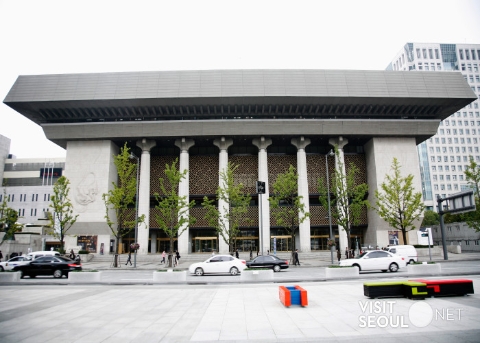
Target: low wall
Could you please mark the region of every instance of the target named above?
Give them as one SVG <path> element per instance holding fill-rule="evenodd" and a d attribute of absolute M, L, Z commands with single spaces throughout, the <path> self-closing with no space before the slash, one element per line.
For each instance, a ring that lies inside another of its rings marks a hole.
<path fill-rule="evenodd" d="M 358 277 L 359 275 L 359 271 L 358 267 L 348 267 L 336 268 L 332 268 L 326 267 L 325 270 L 326 279 L 336 279 L 347 278 Z"/>
<path fill-rule="evenodd" d="M 441 265 L 440 263 L 436 263 L 434 264 L 411 264 L 407 265 L 407 271 L 409 275 L 440 275 L 441 273 Z"/>
<path fill-rule="evenodd" d="M 273 270 L 243 270 L 241 273 L 241 281 L 272 281 L 273 279 Z"/>
<path fill-rule="evenodd" d="M 423 257 L 429 257 L 429 249 L 428 247 L 426 248 L 417 248 L 416 247 L 417 255 L 419 259 Z M 430 248 L 432 256 L 443 256 L 443 248 L 440 246 L 434 246 Z"/>

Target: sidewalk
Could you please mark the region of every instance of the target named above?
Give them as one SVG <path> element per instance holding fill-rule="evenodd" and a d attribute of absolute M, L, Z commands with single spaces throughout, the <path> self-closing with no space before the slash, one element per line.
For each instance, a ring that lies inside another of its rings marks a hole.
<path fill-rule="evenodd" d="M 378 341 L 399 342 L 477 342 L 480 335 L 478 320 L 480 316 L 480 295 L 476 294 L 462 297 L 429 298 L 423 301 L 413 301 L 405 298 L 369 299 L 364 296 L 362 281 L 343 281 L 334 282 L 307 282 L 298 284 L 308 291 L 308 307 L 293 306 L 287 309 L 279 302 L 278 285 L 272 284 L 238 285 L 222 285 L 104 286 L 34 286 L 28 287 L 2 286 L 0 294 L 0 342 L 5 343 L 57 343 L 198 342 L 340 342 L 370 343 Z M 474 287 L 480 290 L 480 277 L 473 277 Z"/>
<path fill-rule="evenodd" d="M 83 262 L 81 266 L 85 269 L 105 270 L 110 269 L 133 269 L 134 259 L 132 254 L 132 265 L 125 265 L 128 256 L 125 254 L 120 256 L 120 260 L 119 267 L 115 268 L 112 266 L 113 260 L 113 255 L 103 256 L 101 261 L 96 260 L 95 257 L 89 262 Z M 161 255 L 147 255 L 145 256 L 137 255 L 136 269 L 151 270 L 165 269 L 168 267 L 164 264 L 160 264 L 161 259 Z M 304 257 L 300 253 L 300 258 L 302 267 L 326 267 L 332 265 L 331 260 L 329 255 L 323 254 L 317 257 L 310 254 Z M 444 260 L 442 256 L 432 256 L 432 261 L 444 263 L 459 261 L 472 261 L 476 260 L 480 261 L 480 253 L 466 253 L 458 254 L 448 253 L 448 260 Z M 203 261 L 209 258 L 211 256 L 206 254 L 202 255 L 195 255 L 191 254 L 187 258 L 181 257 L 179 265 L 175 268 L 182 269 L 187 269 L 193 263 Z M 429 261 L 428 257 L 419 258 L 419 261 Z M 241 253 L 240 258 L 248 260 L 248 255 L 243 256 Z M 281 258 L 288 258 L 288 254 L 282 253 Z M 334 256 L 334 264 L 337 264 L 336 256 Z"/>

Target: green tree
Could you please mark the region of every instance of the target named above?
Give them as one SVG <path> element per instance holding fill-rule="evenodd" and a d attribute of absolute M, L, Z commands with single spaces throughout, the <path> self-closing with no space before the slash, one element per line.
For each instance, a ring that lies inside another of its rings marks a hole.
<path fill-rule="evenodd" d="M 60 251 L 64 253 L 64 239 L 67 232 L 73 225 L 76 221 L 78 216 L 73 214 L 73 206 L 68 196 L 70 190 L 69 181 L 65 176 L 61 176 L 55 183 L 53 187 L 53 194 L 51 197 L 51 202 L 49 206 L 53 211 L 46 212 L 50 221 L 50 231 L 60 242 Z"/>
<path fill-rule="evenodd" d="M 474 160 L 472 156 L 470 156 L 470 162 L 465 171 L 466 180 L 470 186 L 474 193 L 476 209 L 475 211 L 471 211 L 460 215 L 462 220 L 466 222 L 468 226 L 474 229 L 478 232 L 480 231 L 480 166 Z"/>
<path fill-rule="evenodd" d="M 14 240 L 14 234 L 21 231 L 23 226 L 22 224 L 16 223 L 19 217 L 17 211 L 9 207 L 8 206 L 8 197 L 6 193 L 6 189 L 4 189 L 3 201 L 0 206 L 0 229 L 6 233 L 1 240 L 0 245 L 7 240 Z"/>
<path fill-rule="evenodd" d="M 394 157 L 391 168 L 394 174 L 385 176 L 385 181 L 381 184 L 380 189 L 375 190 L 375 196 L 376 200 L 375 207 L 371 206 L 378 214 L 382 218 L 392 227 L 402 232 L 404 244 L 407 244 L 406 233 L 415 229 L 416 227 L 414 222 L 420 218 L 424 211 L 424 205 L 422 201 L 422 196 L 421 192 L 415 192 L 413 185 L 413 177 L 412 173 L 405 177 L 401 177 L 401 167 L 397 159 Z"/>
<path fill-rule="evenodd" d="M 422 222 L 421 225 L 423 227 L 434 225 L 439 225 L 440 221 L 439 220 L 439 215 L 437 212 L 430 210 L 426 210 L 424 213 L 424 217 Z"/>
<path fill-rule="evenodd" d="M 135 197 L 137 188 L 136 169 L 138 166 L 132 162 L 128 146 L 126 144 L 122 147 L 119 154 L 114 157 L 114 161 L 117 171 L 118 178 L 117 182 L 112 182 L 112 189 L 106 193 L 102 194 L 102 198 L 105 204 L 106 210 L 105 220 L 116 240 L 115 245 L 115 252 L 114 267 L 118 267 L 118 244 L 121 238 L 130 233 L 135 227 L 136 220 L 138 226 L 145 221 L 144 215 L 138 218 L 130 215 L 131 208 L 135 201 Z"/>
<path fill-rule="evenodd" d="M 170 165 L 166 164 L 165 173 L 167 179 L 159 178 L 161 194 L 155 193 L 155 197 L 158 204 L 154 207 L 159 211 L 160 215 L 156 214 L 156 221 L 159 227 L 163 230 L 170 240 L 169 263 L 169 267 L 172 267 L 172 259 L 174 239 L 183 233 L 187 228 L 195 223 L 196 219 L 192 217 L 188 214 L 190 209 L 194 207 L 196 201 L 187 202 L 187 196 L 178 196 L 178 188 L 181 180 L 185 178 L 188 171 L 186 169 L 181 172 L 177 169 L 178 158 Z"/>
<path fill-rule="evenodd" d="M 251 199 L 250 195 L 244 193 L 244 184 L 235 182 L 234 174 L 239 166 L 228 161 L 227 169 L 220 171 L 220 185 L 216 191 L 216 201 L 205 196 L 203 200 L 202 205 L 207 211 L 205 218 L 208 222 L 210 226 L 214 227 L 226 244 L 228 244 L 231 255 L 236 248 L 236 240 L 240 233 L 240 225 L 249 223 L 251 221 L 246 216 Z"/>
<path fill-rule="evenodd" d="M 368 185 L 364 183 L 358 185 L 355 179 L 360 170 L 352 162 L 345 173 L 343 165 L 340 161 L 338 148 L 334 147 L 337 163 L 333 178 L 331 178 L 330 193 L 329 195 L 325 179 L 319 177 L 318 184 L 319 199 L 323 207 L 328 210 L 328 197 L 330 197 L 331 215 L 336 221 L 339 226 L 347 233 L 347 249 L 351 250 L 351 231 L 352 227 L 358 225 L 360 222 L 362 211 L 366 208 L 367 202 L 365 199 L 368 191 Z"/>
<path fill-rule="evenodd" d="M 291 258 L 293 262 L 294 253 L 296 249 L 295 244 L 295 238 L 297 229 L 311 214 L 305 210 L 305 205 L 303 201 L 303 197 L 298 195 L 298 175 L 295 168 L 290 164 L 288 171 L 282 174 L 279 174 L 273 184 L 273 195 L 268 199 L 270 204 L 271 211 L 271 215 L 275 220 L 276 224 L 284 229 L 291 236 L 292 244 L 292 253 Z"/>

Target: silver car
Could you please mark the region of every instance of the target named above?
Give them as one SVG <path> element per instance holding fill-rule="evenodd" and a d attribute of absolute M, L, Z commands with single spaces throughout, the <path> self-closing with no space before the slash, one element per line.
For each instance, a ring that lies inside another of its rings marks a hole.
<path fill-rule="evenodd" d="M 406 264 L 405 258 L 382 250 L 374 250 L 372 251 L 367 251 L 355 257 L 356 258 L 341 260 L 340 262 L 340 266 L 354 266 L 358 267 L 360 271 L 380 270 L 385 273 L 388 270 L 392 272 L 397 272 L 399 268 L 404 268 Z"/>
<path fill-rule="evenodd" d="M 206 260 L 207 261 L 192 264 L 189 268 L 189 273 L 199 276 L 206 274 L 227 274 L 236 275 L 242 271 L 246 268 L 246 260 L 241 260 L 229 255 L 215 255 Z"/>

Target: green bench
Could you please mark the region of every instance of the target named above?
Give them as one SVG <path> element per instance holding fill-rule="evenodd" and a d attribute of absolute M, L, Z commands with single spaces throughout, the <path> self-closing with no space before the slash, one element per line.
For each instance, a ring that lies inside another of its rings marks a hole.
<path fill-rule="evenodd" d="M 373 282 L 364 282 L 364 295 L 370 298 L 399 297 L 406 297 L 410 299 L 424 299 L 428 294 L 426 284 L 422 282 L 406 280 L 401 281 Z"/>

